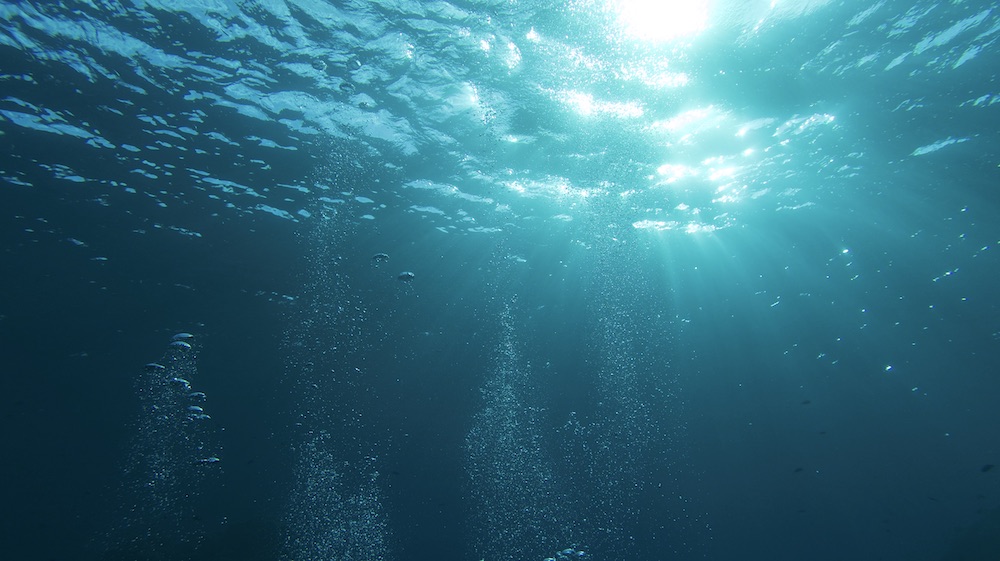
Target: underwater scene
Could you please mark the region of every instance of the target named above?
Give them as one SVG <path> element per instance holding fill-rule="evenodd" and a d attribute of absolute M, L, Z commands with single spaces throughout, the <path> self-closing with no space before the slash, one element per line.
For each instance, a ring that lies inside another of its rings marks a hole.
<path fill-rule="evenodd" d="M 1000 178 L 1000 3 L 968 0 L 433 0 L 8 0 L 0 6 L 0 324 L 2 440 L 0 558 L 48 561 L 690 561 L 994 561 L 1000 558 Z"/>

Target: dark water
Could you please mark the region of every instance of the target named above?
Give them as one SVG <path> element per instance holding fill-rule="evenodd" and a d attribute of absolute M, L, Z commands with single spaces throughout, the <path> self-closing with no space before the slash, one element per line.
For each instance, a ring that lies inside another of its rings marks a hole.
<path fill-rule="evenodd" d="M 616 14 L 640 5 L 608 2 L 296 2 L 8 2 L 0 25 L 0 348 L 3 366 L 0 552 L 8 559 L 542 560 L 549 559 L 983 560 L 1000 558 L 1000 324 L 996 291 L 1000 234 L 1000 94 L 997 90 L 999 8 L 986 2 L 717 2 L 699 32 L 658 39 L 682 14 L 645 13 L 653 31 L 637 31 Z"/>

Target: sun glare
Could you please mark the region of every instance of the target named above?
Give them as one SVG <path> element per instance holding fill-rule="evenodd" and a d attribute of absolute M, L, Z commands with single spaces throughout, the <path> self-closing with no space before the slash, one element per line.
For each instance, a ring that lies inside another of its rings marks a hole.
<path fill-rule="evenodd" d="M 708 23 L 708 8 L 709 0 L 613 0 L 620 24 L 629 35 L 639 40 L 654 42 L 663 42 L 693 37 L 705 29 Z"/>

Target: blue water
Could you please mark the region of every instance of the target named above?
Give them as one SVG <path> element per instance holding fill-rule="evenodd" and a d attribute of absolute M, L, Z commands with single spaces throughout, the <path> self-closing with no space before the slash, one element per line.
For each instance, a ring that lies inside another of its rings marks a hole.
<path fill-rule="evenodd" d="M 679 3 L 603 0 L 537 1 L 91 1 L 8 2 L 0 6 L 0 348 L 3 372 L 0 549 L 3 559 L 466 560 L 990 560 L 1000 556 L 1000 297 L 1000 190 L 999 5 L 984 2 L 694 1 Z"/>

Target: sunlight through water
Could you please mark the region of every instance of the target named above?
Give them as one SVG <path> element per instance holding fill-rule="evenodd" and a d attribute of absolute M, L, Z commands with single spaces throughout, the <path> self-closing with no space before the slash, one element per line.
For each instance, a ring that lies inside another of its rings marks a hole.
<path fill-rule="evenodd" d="M 0 271 L 0 332 L 4 353 L 5 503 L 18 511 L 0 531 L 7 559 L 319 561 L 412 561 L 425 558 L 500 561 L 760 559 L 790 561 L 1000 559 L 999 415 L 1000 278 L 1000 12 L 995 1 L 949 0 L 847 2 L 826 0 L 138 0 L 4 1 L 0 12 Z"/>

